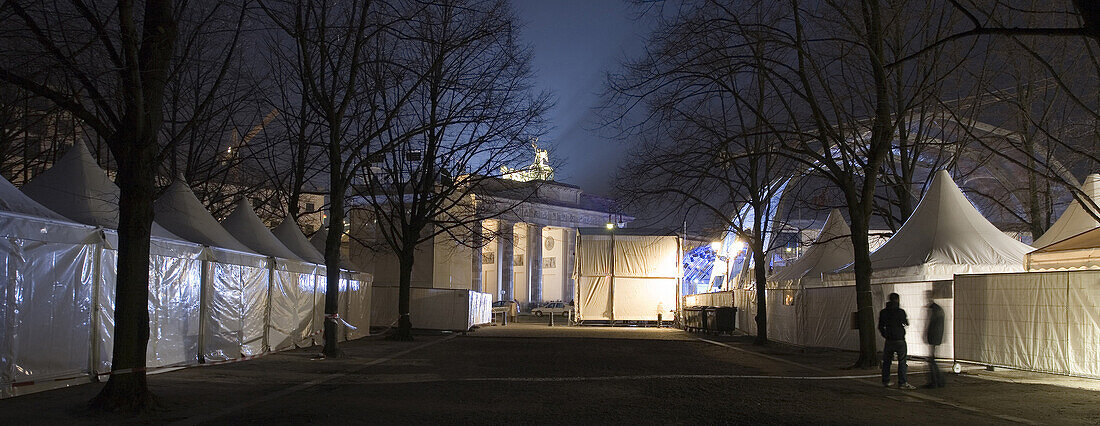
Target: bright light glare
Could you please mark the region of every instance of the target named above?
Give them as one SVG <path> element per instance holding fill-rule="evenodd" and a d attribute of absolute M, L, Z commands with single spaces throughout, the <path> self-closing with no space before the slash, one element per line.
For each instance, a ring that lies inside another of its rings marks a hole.
<path fill-rule="evenodd" d="M 745 245 L 744 244 L 741 240 L 737 239 L 733 241 L 733 243 L 731 248 L 733 253 L 739 253 L 743 249 Z"/>
<path fill-rule="evenodd" d="M 722 247 L 722 242 L 720 241 L 714 241 L 710 243 L 710 248 L 714 251 L 719 253 Z"/>
<path fill-rule="evenodd" d="M 610 230 L 610 229 L 614 229 L 615 225 L 614 224 L 609 222 L 609 223 L 606 224 L 606 228 Z"/>

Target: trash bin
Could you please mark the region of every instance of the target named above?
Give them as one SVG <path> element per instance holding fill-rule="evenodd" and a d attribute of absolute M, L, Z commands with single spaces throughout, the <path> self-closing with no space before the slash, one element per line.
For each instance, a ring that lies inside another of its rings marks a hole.
<path fill-rule="evenodd" d="M 713 309 L 713 318 L 708 318 L 708 320 L 714 321 L 711 323 L 715 333 L 726 333 L 731 334 L 734 332 L 736 324 L 736 317 L 737 307 L 717 307 Z"/>
<path fill-rule="evenodd" d="M 706 320 L 705 313 L 706 307 L 696 306 L 684 308 L 684 321 L 685 329 L 690 332 L 701 331 L 706 331 Z"/>
<path fill-rule="evenodd" d="M 717 334 L 717 307 L 706 307 L 703 315 L 704 321 L 704 331 L 708 334 Z"/>

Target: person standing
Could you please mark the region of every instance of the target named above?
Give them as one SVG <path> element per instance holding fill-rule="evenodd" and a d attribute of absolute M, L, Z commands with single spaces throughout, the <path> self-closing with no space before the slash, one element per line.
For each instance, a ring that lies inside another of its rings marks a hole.
<path fill-rule="evenodd" d="M 929 302 L 928 308 L 928 320 L 925 335 L 925 340 L 929 347 L 928 365 L 929 373 L 929 383 L 924 386 L 926 388 L 941 388 L 945 386 L 945 378 L 936 361 L 936 349 L 942 342 L 944 330 L 945 315 L 944 311 L 934 300 L 932 291 L 926 291 L 926 297 Z"/>
<path fill-rule="evenodd" d="M 906 381 L 907 366 L 906 362 L 907 346 L 905 339 L 905 327 L 909 325 L 908 319 L 905 311 L 900 308 L 900 296 L 896 293 L 891 293 L 888 297 L 888 301 L 885 308 L 880 311 L 878 325 L 878 329 L 885 340 L 882 363 L 882 382 L 885 387 L 889 387 L 889 381 L 891 364 L 896 353 L 898 361 L 898 388 L 907 390 L 916 389 Z"/>

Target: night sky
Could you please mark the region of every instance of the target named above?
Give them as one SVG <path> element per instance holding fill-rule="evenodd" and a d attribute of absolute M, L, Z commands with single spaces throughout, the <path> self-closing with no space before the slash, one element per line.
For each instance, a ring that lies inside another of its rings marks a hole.
<path fill-rule="evenodd" d="M 607 131 L 598 129 L 593 107 L 598 106 L 607 71 L 616 71 L 622 59 L 637 56 L 652 25 L 653 19 L 648 17 L 639 19 L 635 7 L 622 0 L 512 0 L 519 18 L 525 25 L 521 35 L 533 48 L 533 66 L 537 86 L 552 93 L 557 103 L 546 117 L 550 127 L 547 135 L 540 139 L 540 144 L 551 149 L 551 161 L 557 167 L 555 180 L 580 186 L 588 193 L 610 195 L 611 180 L 627 149 L 623 142 L 609 137 Z"/>

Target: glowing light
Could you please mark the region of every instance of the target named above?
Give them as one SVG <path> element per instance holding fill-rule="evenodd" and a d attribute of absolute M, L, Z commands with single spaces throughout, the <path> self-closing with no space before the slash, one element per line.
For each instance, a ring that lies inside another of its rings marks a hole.
<path fill-rule="evenodd" d="M 744 249 L 745 245 L 740 239 L 735 239 L 731 247 L 732 251 L 732 252 L 737 253 L 741 252 Z"/>
<path fill-rule="evenodd" d="M 615 225 L 614 223 L 610 223 L 610 222 L 606 224 L 606 228 L 610 230 L 613 229 L 614 229 Z"/>
<path fill-rule="evenodd" d="M 722 247 L 722 242 L 720 241 L 714 241 L 710 243 L 710 248 L 714 251 L 719 253 Z"/>
<path fill-rule="evenodd" d="M 790 253 L 794 250 L 790 247 L 786 247 L 786 252 L 788 253 Z"/>

